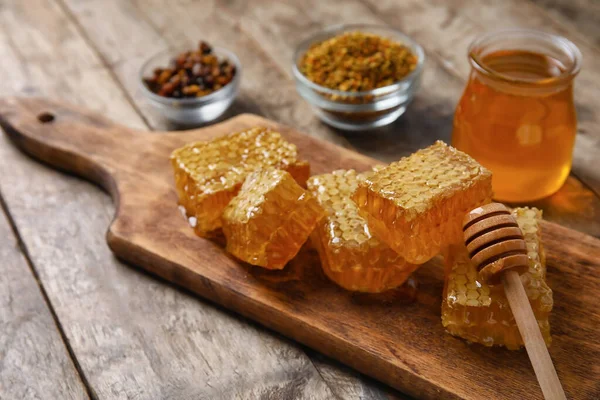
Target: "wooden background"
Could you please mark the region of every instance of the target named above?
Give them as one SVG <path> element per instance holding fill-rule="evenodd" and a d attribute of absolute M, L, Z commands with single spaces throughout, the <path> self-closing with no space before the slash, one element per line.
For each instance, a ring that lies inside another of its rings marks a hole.
<path fill-rule="evenodd" d="M 404 0 L 254 1 L 234 0 L 174 1 L 144 0 L 0 0 L 0 94 L 43 95 L 79 104 L 101 112 L 121 124 L 143 129 L 172 129 L 144 102 L 138 88 L 137 72 L 144 59 L 163 48 L 194 43 L 201 38 L 236 52 L 244 67 L 240 96 L 227 116 L 251 111 L 388 162 L 438 139 L 450 139 L 452 114 L 470 68 L 465 55 L 468 44 L 478 35 L 490 29 L 517 26 L 542 29 L 567 36 L 581 48 L 585 63 L 576 85 L 579 126 L 573 174 L 558 194 L 538 203 L 548 219 L 600 238 L 600 111 L 600 5 L 590 0 L 530 0 L 480 1 Z M 46 168 L 18 152 L 2 134 L 0 148 L 0 192 L 3 212 L 0 216 L 0 390 L 1 399 L 122 399 L 275 398 L 319 399 L 324 398 L 401 399 L 406 397 L 261 327 L 114 260 L 103 237 L 115 210 L 108 196 L 90 184 Z M 360 134 L 345 134 L 322 125 L 295 92 L 290 66 L 294 45 L 315 30 L 334 24 L 363 22 L 391 25 L 414 37 L 426 50 L 428 58 L 422 87 L 406 115 L 387 129 Z"/>

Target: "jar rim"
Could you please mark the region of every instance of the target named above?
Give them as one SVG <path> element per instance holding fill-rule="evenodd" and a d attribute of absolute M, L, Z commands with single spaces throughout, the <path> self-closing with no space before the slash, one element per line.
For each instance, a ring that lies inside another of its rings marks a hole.
<path fill-rule="evenodd" d="M 534 30 L 517 28 L 513 29 L 498 30 L 487 33 L 474 40 L 469 47 L 468 52 L 468 57 L 471 64 L 477 71 L 491 78 L 507 83 L 531 85 L 538 85 L 551 86 L 567 82 L 571 80 L 579 73 L 582 63 L 582 55 L 578 47 L 572 42 L 564 37 L 546 32 Z M 557 76 L 541 79 L 519 78 L 501 73 L 491 68 L 482 60 L 481 53 L 484 48 L 489 45 L 496 39 L 506 39 L 511 38 L 530 38 L 553 46 L 556 50 L 560 51 L 569 58 L 569 66 Z"/>

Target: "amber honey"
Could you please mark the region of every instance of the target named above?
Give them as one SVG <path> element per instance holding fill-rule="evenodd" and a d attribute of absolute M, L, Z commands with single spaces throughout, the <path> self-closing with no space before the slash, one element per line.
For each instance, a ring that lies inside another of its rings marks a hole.
<path fill-rule="evenodd" d="M 317 224 L 324 216 L 324 211 L 315 199 L 297 183 L 291 173 L 272 167 L 265 167 L 249 174 L 238 193 L 225 208 L 222 215 L 222 227 L 227 243 L 226 250 L 244 262 L 270 269 L 282 269 L 300 250 Z"/>
<path fill-rule="evenodd" d="M 442 322 L 447 331 L 453 335 L 488 346 L 501 345 L 513 350 L 522 346 L 523 342 L 502 285 L 491 286 L 479 280 L 476 267 L 471 260 L 464 244 L 450 246 L 444 253 L 447 276 L 445 283 L 442 306 Z M 522 282 L 544 339 L 548 346 L 551 342 L 549 316 L 553 306 L 553 298 L 552 291 L 545 282 L 546 270 L 546 260 L 541 238 L 541 226 L 542 212 L 534 208 L 515 208 L 512 213 L 524 235 L 528 254 L 528 269 L 521 277 Z"/>
<path fill-rule="evenodd" d="M 466 88 L 456 110 L 452 142 L 453 146 L 469 154 L 493 172 L 493 189 L 495 199 L 509 202 L 530 201 L 545 197 L 557 191 L 565 181 L 570 171 L 576 131 L 576 115 L 573 99 L 573 79 L 579 68 L 579 53 L 574 45 L 564 39 L 536 32 L 522 31 L 511 31 L 503 34 L 493 34 L 472 45 L 470 58 L 473 68 Z"/>
<path fill-rule="evenodd" d="M 305 186 L 310 170 L 308 163 L 297 159 L 297 151 L 296 146 L 284 140 L 279 133 L 261 127 L 257 127 L 245 131 L 233 133 L 207 142 L 190 143 L 174 151 L 170 157 L 175 174 L 176 187 L 180 203 L 196 233 L 203 237 L 212 237 L 221 225 L 220 218 L 223 210 L 236 195 L 249 173 L 262 168 L 273 167 L 288 171 L 301 186 Z"/>
<path fill-rule="evenodd" d="M 491 173 L 466 154 L 438 141 L 432 145 L 413 154 L 378 170 L 360 182 L 352 197 L 359 209 L 360 215 L 368 221 L 369 228 L 378 239 L 382 241 L 399 254 L 408 262 L 414 264 L 422 264 L 437 255 L 443 247 L 463 240 L 462 223 L 465 213 L 474 208 L 491 202 Z"/>
<path fill-rule="evenodd" d="M 373 236 L 367 223 L 359 214 L 358 208 L 351 198 L 361 179 L 368 174 L 358 174 L 353 170 L 339 170 L 309 178 L 307 185 L 309 190 L 323 208 L 326 214 L 312 234 L 312 241 L 319 254 L 323 270 L 330 279 L 347 290 L 364 292 L 377 293 L 398 287 L 403 284 L 418 266 L 407 262 L 393 250 Z"/>

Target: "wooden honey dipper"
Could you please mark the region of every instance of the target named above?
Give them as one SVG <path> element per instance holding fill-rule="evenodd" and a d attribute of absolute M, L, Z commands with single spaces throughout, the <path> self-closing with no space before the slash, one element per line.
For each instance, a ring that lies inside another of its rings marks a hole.
<path fill-rule="evenodd" d="M 465 217 L 463 221 L 464 240 L 471 259 L 479 272 L 479 279 L 485 283 L 494 284 L 502 282 L 504 286 L 504 290 L 535 373 L 545 398 L 550 399 L 567 399 L 558 377 L 519 275 L 528 269 L 527 247 L 522 232 L 510 211 L 503 205 L 496 202 L 471 210 Z"/>

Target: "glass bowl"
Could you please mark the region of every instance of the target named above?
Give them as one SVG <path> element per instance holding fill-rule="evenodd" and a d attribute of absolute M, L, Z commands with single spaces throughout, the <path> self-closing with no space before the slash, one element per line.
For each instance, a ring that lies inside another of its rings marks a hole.
<path fill-rule="evenodd" d="M 384 126 L 393 122 L 406 111 L 406 107 L 411 101 L 419 85 L 425 59 L 425 55 L 422 47 L 409 37 L 398 31 L 391 28 L 373 25 L 352 24 L 354 25 L 342 25 L 331 27 L 317 33 L 300 43 L 294 54 L 293 65 L 293 73 L 298 93 L 310 104 L 317 115 L 324 122 L 334 127 L 345 130 L 358 131 Z M 309 80 L 300 70 L 298 65 L 304 55 L 311 45 L 349 31 L 358 31 L 375 34 L 401 43 L 410 48 L 417 58 L 417 65 L 412 72 L 399 81 L 391 85 L 367 91 L 353 92 L 333 90 L 317 84 Z"/>
<path fill-rule="evenodd" d="M 213 47 L 213 53 L 221 60 L 225 58 L 236 67 L 236 71 L 232 81 L 220 89 L 203 97 L 178 99 L 161 96 L 150 91 L 143 82 L 143 78 L 151 76 L 155 68 L 164 68 L 168 66 L 171 60 L 181 53 L 190 50 L 189 48 L 175 50 L 171 49 L 162 51 L 150 57 L 143 65 L 140 70 L 139 79 L 141 90 L 148 102 L 158 110 L 166 118 L 180 125 L 201 125 L 213 121 L 227 110 L 237 95 L 241 78 L 241 63 L 235 54 L 223 48 Z"/>

